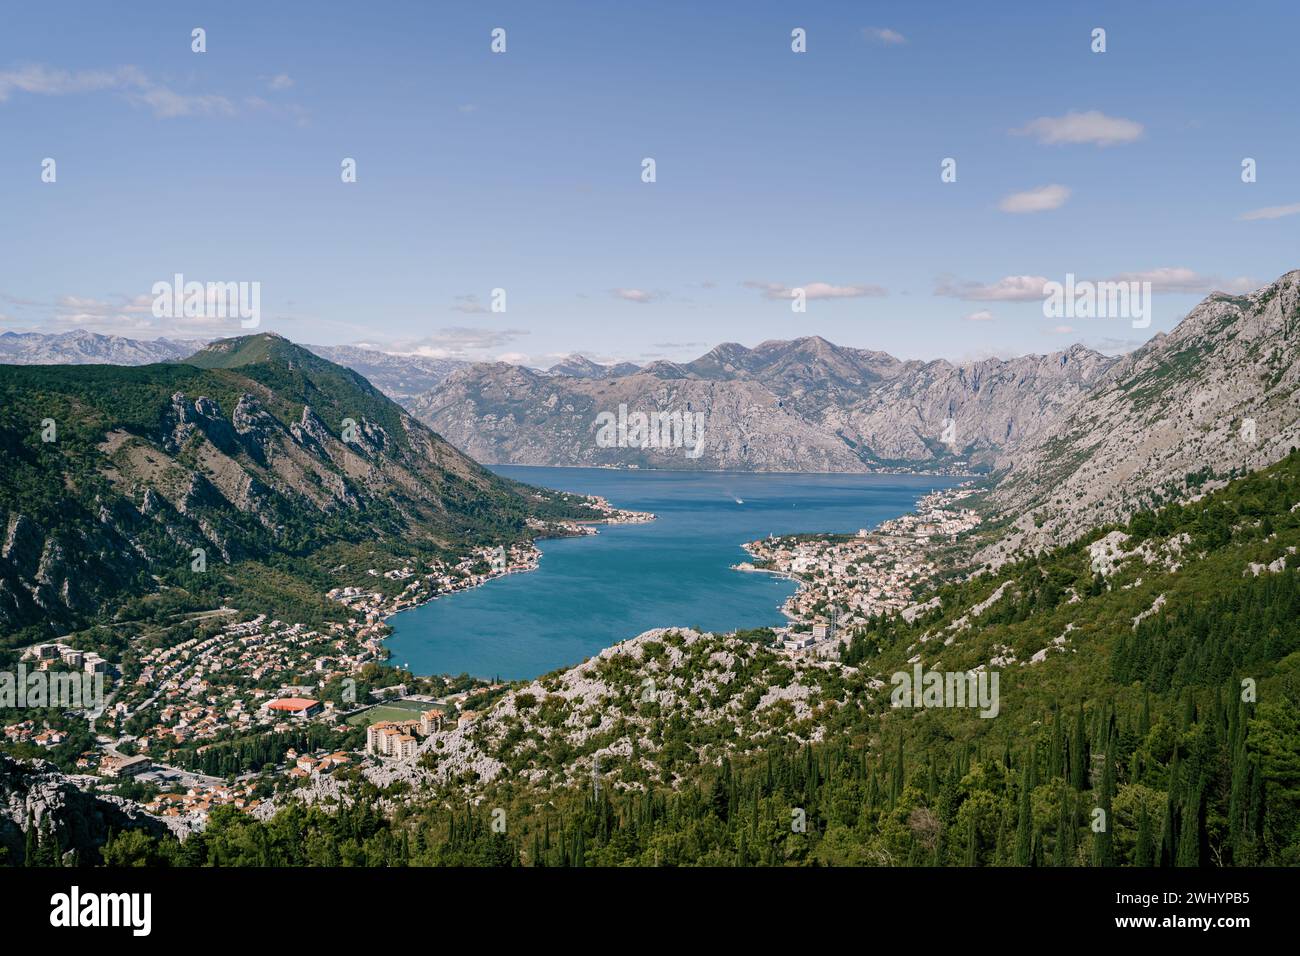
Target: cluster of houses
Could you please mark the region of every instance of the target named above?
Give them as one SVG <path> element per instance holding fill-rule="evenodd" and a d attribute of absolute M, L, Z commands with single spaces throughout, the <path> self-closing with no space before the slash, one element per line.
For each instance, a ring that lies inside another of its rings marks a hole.
<path fill-rule="evenodd" d="M 198 785 L 189 788 L 182 794 L 164 793 L 143 804 L 146 810 L 158 816 L 194 818 L 205 820 L 212 809 L 218 806 L 229 805 L 244 811 L 253 811 L 261 802 L 253 796 L 251 785 L 245 784 L 223 784 L 210 786 Z"/>
<path fill-rule="evenodd" d="M 778 630 L 783 649 L 832 657 L 837 649 L 837 629 L 861 625 L 875 615 L 900 611 L 910 605 L 919 586 L 933 579 L 938 567 L 930 555 L 937 544 L 950 543 L 980 523 L 975 511 L 954 505 L 974 492 L 970 488 L 937 491 L 920 499 L 916 512 L 883 523 L 873 531 L 861 529 L 855 537 L 771 537 L 744 545 L 754 562 L 738 565 L 737 569 L 770 571 L 800 581 L 800 588 L 782 607 L 792 625 Z"/>
<path fill-rule="evenodd" d="M 79 755 L 77 769 L 114 779 L 130 778 L 166 766 L 171 751 L 179 745 L 242 733 L 287 730 L 302 721 L 331 717 L 335 704 L 321 701 L 319 690 L 333 681 L 357 674 L 364 665 L 384 660 L 385 617 L 441 594 L 473 587 L 499 575 L 535 569 L 541 552 L 529 542 L 505 547 L 481 548 L 458 561 L 432 561 L 424 571 L 407 566 L 386 571 L 368 570 L 369 576 L 407 584 L 397 597 L 355 586 L 333 588 L 326 597 L 345 605 L 350 613 L 347 623 L 331 623 L 318 630 L 304 624 L 286 622 L 260 614 L 169 646 L 143 648 L 122 662 L 123 678 L 110 700 L 108 715 L 122 721 L 148 714 L 150 725 L 134 733 L 136 755 L 120 755 L 108 746 Z M 412 757 L 419 740 L 450 726 L 459 726 L 475 718 L 465 695 L 419 713 L 412 721 L 381 721 L 367 729 L 366 753 L 385 759 Z M 198 782 L 186 793 L 163 794 L 147 806 L 161 815 L 205 815 L 212 806 L 230 804 L 245 810 L 257 805 L 248 786 L 209 785 Z M 28 647 L 22 658 L 36 661 L 35 669 L 74 668 L 92 674 L 113 674 L 119 671 L 97 652 L 78 650 L 61 641 Z M 4 741 L 54 748 L 68 739 L 68 733 L 27 720 L 3 727 Z M 329 772 L 357 758 L 344 752 L 299 755 L 289 751 L 287 774 L 291 779 Z M 650 517 L 612 509 L 605 503 L 609 520 L 646 520 Z M 592 533 L 592 528 L 574 523 L 572 533 Z M 554 521 L 545 530 L 556 531 Z"/>
<path fill-rule="evenodd" d="M 69 734 L 63 730 L 52 728 L 38 728 L 35 722 L 29 719 L 3 727 L 3 733 L 5 740 L 11 743 L 31 743 L 39 747 L 48 748 L 60 745 L 68 738 Z"/>
<path fill-rule="evenodd" d="M 298 755 L 292 748 L 285 756 L 290 765 L 286 775 L 293 779 L 300 779 L 317 774 L 328 773 L 342 766 L 352 763 L 352 757 L 344 752 L 338 751 L 313 755 L 309 754 Z"/>
<path fill-rule="evenodd" d="M 272 727 L 286 720 L 314 716 L 329 705 L 297 706 L 283 704 L 284 694 L 264 689 L 265 683 L 310 673 L 315 680 L 298 695 L 304 698 L 333 679 L 353 674 L 364 664 L 381 656 L 380 637 L 358 643 L 353 634 L 339 624 L 322 632 L 258 615 L 249 621 L 228 625 L 211 637 L 189 640 L 170 647 L 151 650 L 141 657 L 138 676 L 124 688 L 111 711 L 126 718 L 146 706 L 159 705 L 157 722 L 139 736 L 141 747 L 167 749 L 185 741 L 213 738 L 225 731 Z"/>

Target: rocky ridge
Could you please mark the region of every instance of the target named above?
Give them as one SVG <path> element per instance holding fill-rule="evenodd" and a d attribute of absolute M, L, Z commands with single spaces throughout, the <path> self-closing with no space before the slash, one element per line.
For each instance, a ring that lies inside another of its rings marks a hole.
<path fill-rule="evenodd" d="M 502 363 L 472 365 L 453 372 L 438 387 L 410 402 L 414 414 L 475 459 L 489 463 L 624 466 L 720 470 L 835 472 L 956 468 L 990 465 L 1000 451 L 1051 424 L 1063 408 L 1104 379 L 1115 360 L 1080 346 L 1047 355 L 964 363 L 901 361 L 884 353 L 841 347 L 815 336 L 787 342 L 766 342 L 752 349 L 726 342 L 690 364 L 658 362 L 637 370 L 548 374 Z M 702 455 L 690 457 L 683 448 L 602 447 L 596 440 L 598 414 L 617 414 L 621 405 L 631 412 L 677 411 L 703 414 L 705 437 Z"/>

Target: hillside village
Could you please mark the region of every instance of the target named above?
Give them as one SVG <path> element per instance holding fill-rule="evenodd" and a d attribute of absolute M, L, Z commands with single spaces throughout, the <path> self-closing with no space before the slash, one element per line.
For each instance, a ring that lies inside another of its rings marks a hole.
<path fill-rule="evenodd" d="M 936 548 L 952 543 L 981 524 L 977 512 L 958 504 L 976 492 L 968 483 L 960 487 L 932 492 L 919 500 L 914 512 L 884 522 L 873 530 L 862 529 L 855 536 L 817 535 L 774 536 L 743 545 L 754 560 L 736 565 L 736 570 L 770 572 L 799 582 L 799 590 L 781 607 L 791 624 L 776 630 L 785 650 L 835 657 L 839 646 L 838 632 L 866 624 L 871 617 L 905 610 L 922 587 L 933 583 L 940 568 L 934 558 Z"/>
<path fill-rule="evenodd" d="M 411 758 L 418 742 L 439 731 L 466 725 L 502 685 L 466 677 L 460 690 L 435 695 L 405 682 L 376 687 L 362 700 L 357 689 L 388 658 L 386 619 L 399 611 L 510 574 L 536 570 L 542 552 L 531 542 L 480 548 L 459 559 L 361 572 L 369 578 L 408 582 L 395 596 L 349 583 L 329 590 L 325 597 L 347 609 L 347 620 L 316 627 L 255 613 L 250 618 L 229 607 L 203 615 L 212 633 L 173 644 L 128 651 L 117 664 L 71 646 L 66 639 L 30 646 L 21 656 L 39 671 L 69 668 L 109 679 L 103 713 L 87 714 L 96 745 L 75 758 L 76 779 L 89 788 L 110 791 L 127 781 L 158 791 L 143 803 L 149 813 L 201 823 L 213 808 L 228 805 L 251 813 L 275 792 L 346 767 Z M 338 745 L 306 748 L 290 744 L 267 766 L 230 777 L 201 772 L 205 756 L 212 747 L 253 739 L 300 739 L 306 737 L 333 741 Z M 0 727 L 5 742 L 54 749 L 69 740 L 69 731 L 27 719 Z M 541 537 L 598 534 L 592 521 L 533 520 L 529 527 Z M 620 509 L 594 495 L 588 503 L 601 514 L 600 523 L 638 523 L 653 520 L 654 515 Z M 385 668 L 379 672 L 400 679 L 400 672 Z"/>
<path fill-rule="evenodd" d="M 405 779 L 433 744 L 448 756 L 472 737 L 474 721 L 508 688 L 475 679 L 454 692 L 437 693 L 417 679 L 375 688 L 358 700 L 358 677 L 386 661 L 387 618 L 395 612 L 507 575 L 536 569 L 542 552 L 531 542 L 507 547 L 481 548 L 458 560 L 362 571 L 366 577 L 406 583 L 395 595 L 353 584 L 337 586 L 325 595 L 347 609 L 347 619 L 317 628 L 260 614 L 221 623 L 211 635 L 126 656 L 120 665 L 107 665 L 115 683 L 98 726 L 97 748 L 78 757 L 77 768 L 89 786 L 105 789 L 127 780 L 148 786 L 153 794 L 143 804 L 150 813 L 200 826 L 214 808 L 224 805 L 259 815 L 292 790 L 317 787 L 332 774 L 360 770 L 375 780 Z M 975 512 L 959 504 L 975 492 L 969 485 L 930 493 L 918 501 L 916 511 L 849 536 L 778 536 L 744 545 L 753 560 L 736 569 L 776 573 L 801 583 L 782 609 L 791 623 L 777 630 L 776 653 L 795 657 L 836 658 L 842 634 L 876 614 L 907 609 L 920 586 L 933 581 L 938 570 L 932 556 L 935 544 L 951 543 L 980 524 Z M 266 766 L 230 776 L 201 772 L 209 748 L 257 737 L 288 741 Z M 644 522 L 655 516 L 616 508 L 603 499 L 591 499 L 608 523 Z M 537 522 L 538 533 L 576 535 L 597 533 L 591 522 Z M 39 659 L 64 660 L 71 648 L 52 644 L 30 650 Z M 34 727 L 4 729 L 7 736 L 39 732 Z M 240 618 L 234 609 L 220 609 L 221 616 Z M 302 746 L 313 732 L 320 746 Z"/>

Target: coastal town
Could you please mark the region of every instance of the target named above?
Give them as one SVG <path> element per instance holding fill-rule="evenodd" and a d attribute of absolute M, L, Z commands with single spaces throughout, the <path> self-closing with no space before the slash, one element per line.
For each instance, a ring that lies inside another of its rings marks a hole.
<path fill-rule="evenodd" d="M 371 762 L 410 759 L 420 739 L 467 724 L 504 689 L 503 685 L 474 677 L 419 678 L 386 664 L 388 619 L 402 610 L 512 574 L 536 570 L 542 553 L 532 541 L 480 548 L 460 558 L 351 572 L 353 581 L 375 579 L 373 586 L 351 583 L 330 589 L 324 596 L 347 616 L 313 626 L 226 607 L 194 616 L 186 624 L 193 636 L 170 644 L 165 638 L 129 648 L 116 663 L 95 652 L 78 650 L 65 638 L 22 649 L 22 666 L 36 674 L 86 673 L 107 689 L 100 699 L 61 713 L 59 724 L 83 723 L 90 736 L 39 718 L 2 722 L 0 742 L 50 754 L 78 739 L 88 743 L 65 767 L 85 788 L 112 793 L 129 784 L 150 812 L 199 824 L 219 805 L 252 813 L 278 791 L 318 776 Z M 529 519 L 528 530 L 538 537 L 597 535 L 597 525 L 652 522 L 654 514 L 617 508 L 597 495 L 585 500 L 600 516 L 590 521 Z M 270 741 L 253 760 L 242 745 Z"/>
<path fill-rule="evenodd" d="M 934 556 L 937 549 L 955 542 L 981 523 L 978 514 L 960 503 L 975 493 L 975 488 L 965 485 L 930 493 L 918 501 L 914 512 L 884 522 L 874 529 L 860 529 L 856 535 L 805 535 L 773 536 L 743 545 L 752 560 L 735 565 L 735 570 L 770 573 L 796 581 L 800 587 L 781 607 L 790 624 L 774 629 L 782 651 L 821 657 L 837 657 L 843 635 L 877 615 L 904 612 L 921 586 L 933 581 L 940 570 Z"/>
<path fill-rule="evenodd" d="M 532 541 L 478 549 L 460 558 L 351 570 L 351 582 L 331 588 L 324 597 L 344 610 L 341 619 L 310 625 L 224 607 L 197 616 L 186 639 L 132 647 L 116 663 L 60 640 L 25 648 L 22 660 L 37 670 L 75 670 L 108 679 L 108 694 L 85 712 L 92 736 L 69 770 L 87 788 L 115 794 L 126 785 L 151 813 L 199 826 L 214 808 L 228 806 L 250 814 L 274 805 L 276 795 L 328 775 L 416 757 L 421 740 L 471 723 L 508 688 L 473 676 L 418 678 L 387 663 L 388 618 L 399 611 L 512 574 L 536 570 L 542 553 Z M 781 608 L 790 623 L 774 629 L 777 650 L 800 656 L 837 657 L 843 637 L 873 616 L 906 610 L 918 588 L 939 574 L 935 553 L 980 524 L 976 512 L 961 505 L 974 489 L 962 486 L 925 495 L 914 512 L 855 533 L 775 536 L 743 545 L 752 558 L 735 569 L 776 574 L 798 582 L 799 588 Z M 5 742 L 52 751 L 70 742 L 69 730 L 27 718 L 2 727 Z M 597 534 L 596 522 L 532 520 L 529 528 L 537 537 Z M 616 508 L 603 498 L 590 498 L 603 524 L 653 521 L 655 515 Z"/>

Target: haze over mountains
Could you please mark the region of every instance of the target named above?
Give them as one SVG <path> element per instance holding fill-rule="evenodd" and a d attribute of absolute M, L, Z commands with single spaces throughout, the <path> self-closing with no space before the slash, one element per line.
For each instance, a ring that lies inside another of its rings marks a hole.
<path fill-rule="evenodd" d="M 957 363 L 946 361 L 903 361 L 885 353 L 838 346 L 816 336 L 787 341 L 769 341 L 752 348 L 726 342 L 690 363 L 655 362 L 642 368 L 581 369 L 581 374 L 546 374 L 502 363 L 469 365 L 452 373 L 439 386 L 410 404 L 415 414 L 477 460 L 492 463 L 624 466 L 784 472 L 858 472 L 967 465 L 989 468 L 1001 451 L 1043 427 L 1103 378 L 1117 360 L 1079 345 L 1047 355 Z M 603 447 L 594 440 L 597 414 L 617 411 L 624 404 L 629 410 L 703 412 L 706 432 L 702 455 L 691 459 L 679 449 Z"/>
<path fill-rule="evenodd" d="M 66 333 L 12 332 L 0 333 L 0 364 L 103 364 L 136 365 L 183 359 L 203 346 L 204 341 L 167 339 L 143 340 L 114 335 L 106 335 L 78 329 Z"/>
<path fill-rule="evenodd" d="M 140 340 L 77 329 L 66 333 L 6 332 L 0 334 L 0 364 L 98 364 L 139 365 L 157 362 L 184 360 L 205 346 L 207 340 L 180 340 L 170 339 Z M 460 360 L 394 354 L 358 346 L 328 346 L 304 345 L 307 349 L 332 362 L 353 369 L 394 400 L 403 403 L 436 386 L 448 373 L 468 363 Z"/>

